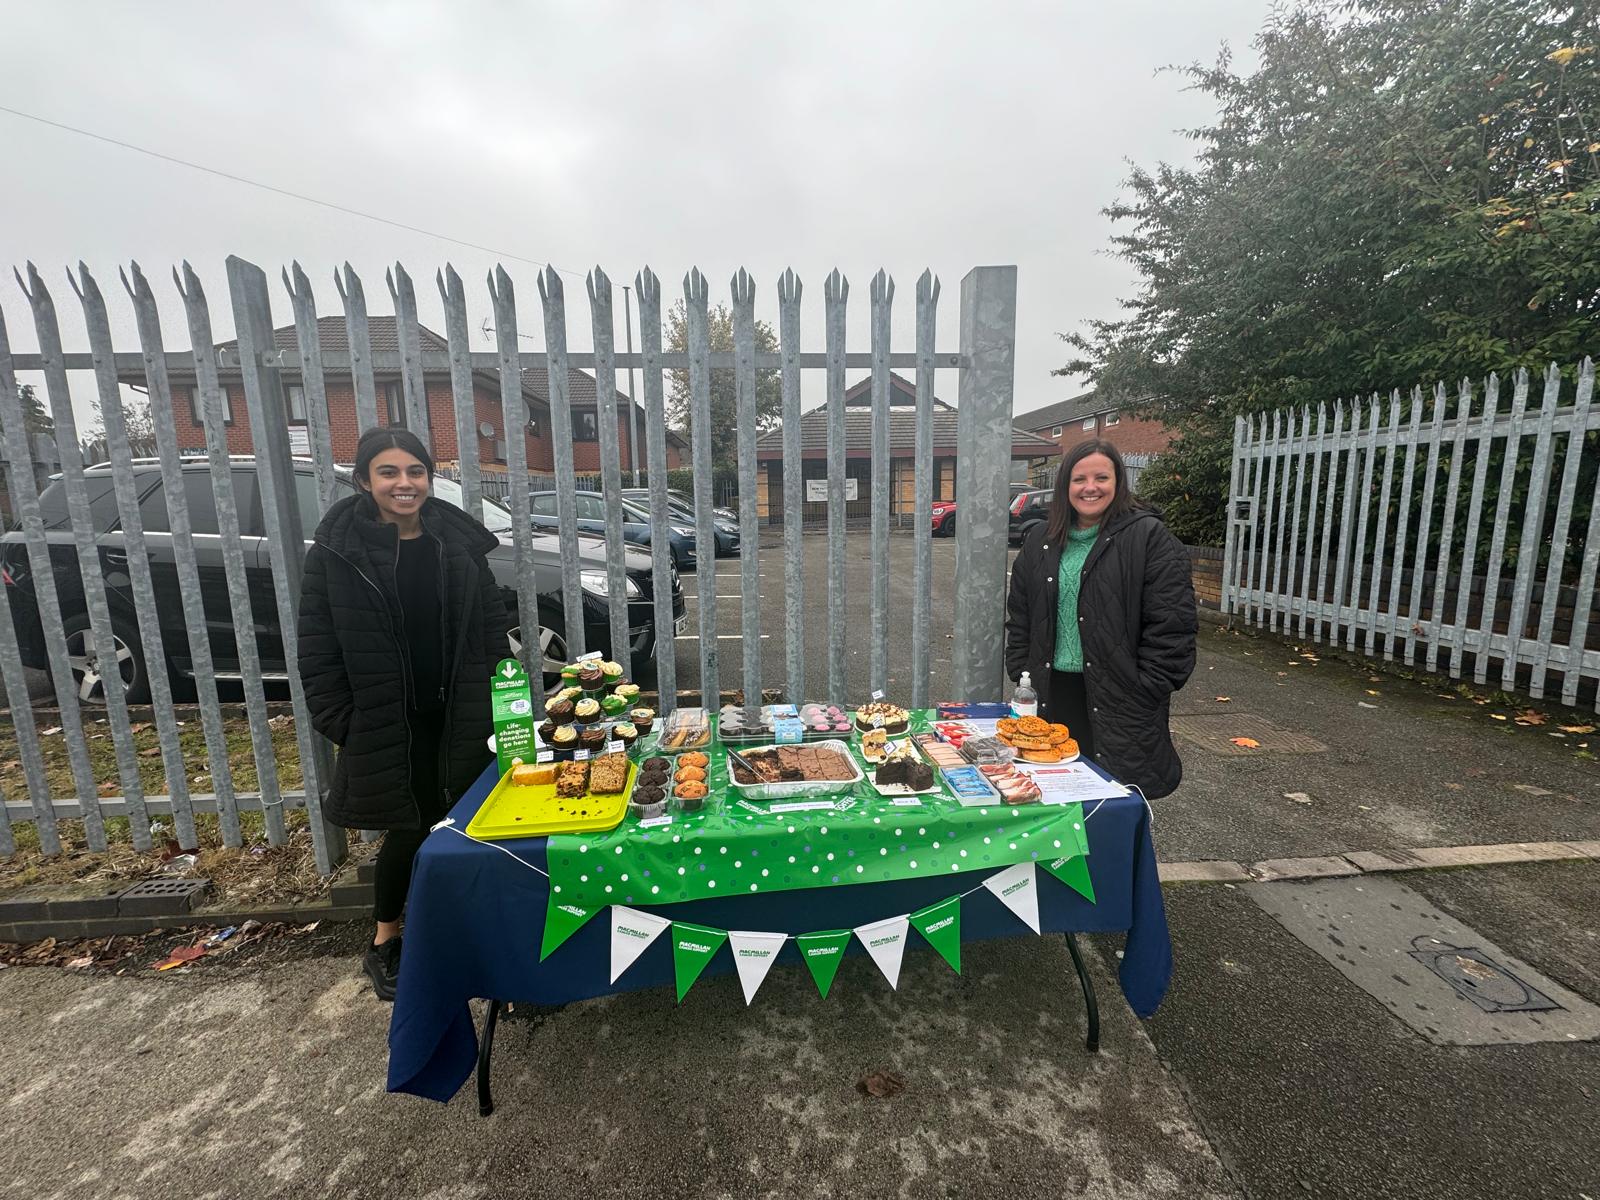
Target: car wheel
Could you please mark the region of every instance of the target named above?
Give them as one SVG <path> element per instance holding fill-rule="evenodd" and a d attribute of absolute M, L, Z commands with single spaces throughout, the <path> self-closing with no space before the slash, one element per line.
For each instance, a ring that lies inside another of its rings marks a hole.
<path fill-rule="evenodd" d="M 539 632 L 539 655 L 541 663 L 542 683 L 546 697 L 553 695 L 562 685 L 561 670 L 568 662 L 568 649 L 560 620 L 541 614 Z M 523 648 L 520 626 L 509 631 L 509 637 L 513 656 L 521 659 Z"/>
<path fill-rule="evenodd" d="M 66 619 L 64 626 L 69 663 L 80 702 L 96 705 L 106 704 L 105 682 L 113 674 L 101 662 L 96 652 L 90 619 L 87 613 L 78 613 Z M 135 627 L 114 614 L 111 621 L 118 673 L 126 702 L 132 704 L 146 703 L 149 699 L 148 679 L 141 645 Z"/>

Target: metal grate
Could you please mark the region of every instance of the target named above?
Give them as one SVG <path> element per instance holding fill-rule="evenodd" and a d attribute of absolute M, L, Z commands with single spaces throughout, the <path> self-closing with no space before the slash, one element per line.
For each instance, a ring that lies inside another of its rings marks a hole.
<path fill-rule="evenodd" d="M 1298 754 L 1327 752 L 1328 746 L 1304 734 L 1285 730 L 1258 716 L 1240 712 L 1213 715 L 1177 715 L 1170 718 L 1171 730 L 1202 749 L 1219 754 L 1235 756 L 1258 755 L 1264 753 Z M 1238 746 L 1233 742 L 1233 738 L 1248 738 L 1260 744 L 1255 747 Z"/>

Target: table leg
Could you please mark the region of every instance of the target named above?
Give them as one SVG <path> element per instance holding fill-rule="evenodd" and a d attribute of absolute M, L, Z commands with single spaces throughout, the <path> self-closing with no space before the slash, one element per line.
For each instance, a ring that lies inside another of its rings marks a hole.
<path fill-rule="evenodd" d="M 1070 931 L 1065 933 L 1065 939 L 1083 991 L 1086 1006 L 1088 1030 L 1086 1042 L 1086 1049 L 1091 1052 L 1099 1052 L 1099 1018 L 1097 1000 L 1092 981 L 1088 973 L 1074 934 Z"/>
<path fill-rule="evenodd" d="M 490 1079 L 490 1065 L 495 1031 L 501 1008 L 500 1000 L 490 1000 L 481 1036 L 477 1072 L 477 1082 L 480 1116 L 488 1117 L 494 1110 Z"/>

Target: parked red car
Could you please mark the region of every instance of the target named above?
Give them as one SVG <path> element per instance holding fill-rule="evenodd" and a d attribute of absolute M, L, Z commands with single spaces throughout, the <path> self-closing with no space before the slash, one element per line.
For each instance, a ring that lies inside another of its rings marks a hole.
<path fill-rule="evenodd" d="M 934 500 L 932 504 L 931 525 L 933 536 L 955 536 L 956 501 L 951 500 Z"/>

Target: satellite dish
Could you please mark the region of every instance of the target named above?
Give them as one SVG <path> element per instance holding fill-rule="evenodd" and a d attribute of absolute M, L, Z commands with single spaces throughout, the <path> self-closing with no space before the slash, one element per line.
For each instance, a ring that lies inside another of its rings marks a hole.
<path fill-rule="evenodd" d="M 479 435 L 485 438 L 492 438 L 496 431 L 494 426 L 488 422 L 481 422 L 478 428 Z"/>

